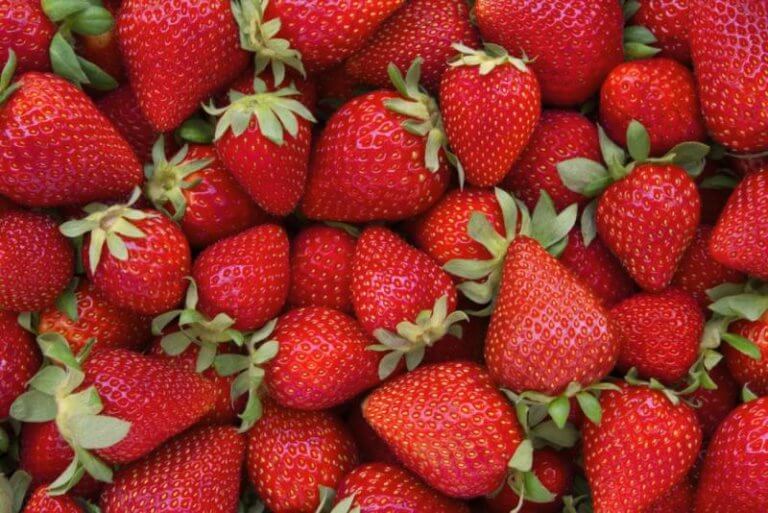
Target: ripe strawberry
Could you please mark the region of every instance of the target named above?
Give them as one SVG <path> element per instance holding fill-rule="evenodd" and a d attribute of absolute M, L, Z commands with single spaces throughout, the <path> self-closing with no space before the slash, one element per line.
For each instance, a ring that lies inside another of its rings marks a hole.
<path fill-rule="evenodd" d="M 647 28 L 657 40 L 654 44 L 662 50 L 659 55 L 673 58 L 684 64 L 690 63 L 691 55 L 689 40 L 689 14 L 690 0 L 642 0 L 637 2 L 640 6 L 631 20 L 636 24 Z"/>
<path fill-rule="evenodd" d="M 24 508 L 21 513 L 83 513 L 83 510 L 72 497 L 68 495 L 56 496 L 50 496 L 46 487 L 42 486 L 36 489 L 29 497 Z"/>
<path fill-rule="evenodd" d="M 0 3 L 0 56 L 7 56 L 10 50 L 16 51 L 19 60 L 18 69 L 19 73 L 30 71 L 49 71 L 51 67 L 49 56 L 49 46 L 57 28 L 49 19 L 44 12 L 39 0 L 7 0 Z"/>
<path fill-rule="evenodd" d="M 468 182 L 478 186 L 498 185 L 521 154 L 532 135 L 541 110 L 541 95 L 537 79 L 524 61 L 510 56 L 505 49 L 498 46 L 486 44 L 483 50 L 475 50 L 463 45 L 453 45 L 460 55 L 450 62 L 450 67 L 443 75 L 440 85 L 440 100 L 447 137 L 462 165 Z"/>
<path fill-rule="evenodd" d="M 448 168 L 444 149 L 445 137 L 441 130 L 441 122 L 436 102 L 418 88 L 420 62 L 417 58 L 404 79 L 393 65 L 389 70 L 399 91 L 379 90 L 354 98 L 333 114 L 315 144 L 306 191 L 301 208 L 310 219 L 356 222 L 365 222 L 374 220 L 391 221 L 406 219 L 426 210 L 445 192 L 448 184 Z M 416 112 L 413 118 L 403 112 Z"/>
<path fill-rule="evenodd" d="M 502 186 L 524 202 L 532 210 L 539 199 L 541 191 L 545 190 L 551 197 L 557 209 L 561 210 L 574 203 L 584 205 L 589 200 L 584 196 L 574 192 L 565 187 L 559 177 L 556 166 L 558 162 L 578 157 L 601 161 L 597 127 L 584 116 L 575 112 L 556 110 L 544 110 L 527 146 L 503 181 Z"/>
<path fill-rule="evenodd" d="M 399 511 L 405 513 L 425 512 L 430 511 L 444 513 L 469 513 L 469 509 L 465 504 L 442 495 L 422 483 L 418 478 L 396 466 L 383 463 L 373 463 L 359 466 L 346 475 L 339 485 L 336 495 L 336 505 L 351 498 L 353 506 L 358 506 L 361 512 L 390 512 Z"/>
<path fill-rule="evenodd" d="M 117 30 L 126 68 L 143 113 L 154 128 L 162 132 L 175 128 L 196 110 L 201 102 L 236 78 L 248 66 L 249 56 L 240 46 L 237 26 L 228 2 L 199 2 L 192 0 L 182 0 L 158 4 L 153 0 L 124 0 L 117 21 Z M 168 26 L 168 20 L 174 20 L 172 28 Z"/>
<path fill-rule="evenodd" d="M 768 64 L 762 57 L 768 47 L 768 4 L 761 0 L 691 0 L 690 11 L 690 40 L 694 67 L 696 71 L 702 110 L 709 132 L 716 141 L 737 152 L 759 152 L 768 150 L 768 119 L 764 106 L 768 99 L 768 91 L 759 85 L 768 79 Z"/>
<path fill-rule="evenodd" d="M 382 385 L 369 395 L 362 407 L 364 417 L 395 453 L 404 466 L 417 474 L 435 489 L 450 496 L 468 498 L 490 493 L 499 487 L 507 473 L 507 464 L 521 442 L 523 434 L 511 406 L 494 386 L 485 370 L 477 364 L 465 362 L 455 362 L 426 366 Z"/>
<path fill-rule="evenodd" d="M 29 380 L 37 371 L 41 363 L 41 359 L 35 343 L 31 335 L 19 326 L 15 315 L 9 312 L 0 311 L 0 420 L 8 417 L 10 407 L 17 397 L 23 393 Z"/>
<path fill-rule="evenodd" d="M 688 478 L 673 486 L 648 508 L 642 513 L 692 513 L 695 494 L 695 489 Z"/>
<path fill-rule="evenodd" d="M 245 451 L 245 442 L 232 427 L 212 426 L 195 429 L 169 442 L 147 458 L 121 469 L 116 473 L 114 482 L 106 487 L 100 501 L 102 513 L 121 513 L 131 511 L 169 511 L 180 508 L 189 513 L 229 513 L 237 509 L 241 478 L 241 468 Z"/>
<path fill-rule="evenodd" d="M 55 221 L 44 214 L 16 210 L 0 214 L 0 310 L 8 310 L 17 312 L 38 310 L 52 304 L 72 278 L 74 265 L 73 251 L 67 240 L 58 231 Z"/>
<path fill-rule="evenodd" d="M 254 225 L 267 220 L 267 215 L 256 206 L 218 159 L 213 146 L 205 145 L 184 146 L 171 160 L 166 159 L 164 140 L 159 138 L 153 150 L 153 163 L 144 167 L 148 178 L 145 188 L 147 196 L 157 208 L 166 212 L 177 221 L 192 247 L 205 247 L 223 238 L 237 234 Z"/>
<path fill-rule="evenodd" d="M 744 338 L 753 343 L 759 351 L 759 359 L 751 357 L 728 344 L 723 345 L 722 351 L 729 370 L 731 374 L 739 384 L 746 385 L 759 396 L 768 395 L 768 314 L 755 321 L 740 320 L 733 323 L 728 327 L 728 332 Z"/>
<path fill-rule="evenodd" d="M 717 428 L 723 420 L 739 403 L 739 396 L 740 388 L 729 372 L 725 363 L 718 365 L 709 371 L 709 376 L 716 385 L 716 389 L 708 389 L 701 387 L 692 393 L 688 398 L 689 403 L 696 407 L 695 411 L 702 429 L 704 441 L 708 441 L 714 434 Z"/>
<path fill-rule="evenodd" d="M 159 135 L 146 118 L 141 110 L 134 92 L 130 84 L 125 84 L 96 100 L 96 104 L 99 109 L 112 123 L 117 130 L 131 147 L 141 162 L 150 160 L 152 147 Z"/>
<path fill-rule="evenodd" d="M 512 50 L 520 49 L 535 59 L 530 65 L 536 73 L 540 82 L 544 104 L 566 106 L 582 103 L 596 91 L 609 71 L 623 60 L 622 42 L 623 20 L 620 4 L 612 0 L 577 0 L 569 3 L 567 16 L 563 15 L 563 5 L 545 0 L 479 0 L 476 6 L 476 18 L 483 38 Z"/>
<path fill-rule="evenodd" d="M 248 434 L 247 470 L 250 481 L 270 512 L 278 513 L 312 513 L 318 506 L 320 498 L 319 485 L 335 489 L 343 476 L 357 465 L 356 445 L 342 423 L 328 412 L 320 411 L 302 411 L 286 409 L 269 402 L 264 405 L 264 415 Z"/>
<path fill-rule="evenodd" d="M 732 513 L 751 513 L 768 509 L 768 483 L 764 478 L 768 468 L 768 455 L 760 443 L 768 436 L 768 398 L 761 398 L 739 406 L 721 424 L 709 446 L 696 496 L 696 513 L 714 513 L 725 511 Z"/>
<path fill-rule="evenodd" d="M 422 70 L 422 83 L 429 90 L 435 92 L 439 86 L 441 77 L 448 67 L 447 61 L 456 53 L 451 44 L 458 43 L 475 48 L 479 42 L 477 31 L 470 22 L 469 7 L 463 0 L 415 0 L 407 3 L 384 22 L 364 46 L 346 61 L 345 69 L 348 74 L 359 82 L 385 88 L 390 85 L 386 67 L 391 63 L 402 69 L 407 68 L 415 58 L 420 57 L 424 59 Z"/>
<path fill-rule="evenodd" d="M 200 253 L 194 263 L 192 274 L 198 286 L 200 299 L 199 310 L 211 319 L 220 313 L 225 313 L 235 321 L 234 328 L 240 330 L 253 330 L 260 327 L 279 313 L 287 298 L 290 278 L 289 255 L 289 243 L 285 231 L 278 225 L 264 224 L 219 241 L 210 246 Z"/>
<path fill-rule="evenodd" d="M 624 386 L 618 391 L 606 391 L 600 398 L 603 414 L 601 424 L 586 423 L 583 432 L 584 464 L 596 512 L 605 513 L 643 512 L 658 500 L 674 485 L 683 479 L 695 462 L 701 443 L 702 435 L 694 411 L 683 403 L 673 404 L 663 392 L 645 387 Z M 642 486 L 638 486 L 638 475 L 643 475 Z"/>

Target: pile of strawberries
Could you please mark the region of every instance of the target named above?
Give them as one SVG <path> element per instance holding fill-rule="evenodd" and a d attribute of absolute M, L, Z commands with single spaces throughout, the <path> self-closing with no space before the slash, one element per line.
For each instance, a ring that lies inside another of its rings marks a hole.
<path fill-rule="evenodd" d="M 168 0 L 0 0 L 0 56 L 7 60 L 0 76 L 0 513 L 768 513 L 768 1 L 760 0 L 475 0 Z"/>

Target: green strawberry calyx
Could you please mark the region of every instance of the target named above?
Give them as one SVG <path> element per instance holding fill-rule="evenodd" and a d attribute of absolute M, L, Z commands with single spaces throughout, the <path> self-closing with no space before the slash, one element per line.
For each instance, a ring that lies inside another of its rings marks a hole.
<path fill-rule="evenodd" d="M 275 85 L 279 86 L 285 78 L 286 67 L 292 68 L 305 77 L 306 74 L 299 51 L 290 47 L 290 40 L 276 37 L 281 29 L 281 22 L 279 18 L 265 20 L 269 0 L 232 0 L 231 7 L 234 17 L 240 29 L 240 42 L 243 49 L 255 53 L 255 75 L 257 76 L 269 66 L 271 65 Z"/>
<path fill-rule="evenodd" d="M 248 95 L 233 89 L 229 93 L 229 106 L 218 108 L 211 104 L 204 106 L 204 110 L 213 116 L 220 116 L 215 129 L 214 139 L 219 140 L 230 128 L 234 136 L 239 137 L 249 128 L 251 121 L 255 120 L 261 134 L 273 143 L 280 146 L 285 142 L 285 132 L 295 139 L 299 130 L 299 117 L 312 123 L 316 121 L 313 115 L 302 103 L 295 99 L 300 93 L 293 84 L 275 91 L 269 91 L 265 82 L 256 77 L 253 84 L 254 94 Z"/>
<path fill-rule="evenodd" d="M 94 385 L 81 389 L 86 377 L 81 367 L 94 343 L 92 339 L 76 357 L 64 338 L 59 333 L 45 333 L 37 336 L 37 341 L 47 362 L 29 382 L 29 390 L 18 397 L 11 406 L 11 416 L 20 422 L 37 423 L 54 421 L 60 434 L 73 450 L 75 457 L 65 471 L 49 485 L 48 491 L 52 495 L 62 495 L 74 487 L 86 472 L 99 481 L 112 482 L 112 469 L 91 451 L 108 448 L 118 443 L 128 435 L 132 423 L 102 413 L 104 406 Z"/>
<path fill-rule="evenodd" d="M 548 503 L 553 502 L 556 496 L 545 487 L 533 471 L 534 447 L 533 442 L 529 439 L 524 439 L 518 446 L 508 463 L 508 475 L 502 487 L 507 486 L 513 490 L 518 497 L 518 502 L 510 513 L 518 513 L 522 508 L 525 501 L 536 503 Z M 500 489 L 495 493 L 500 493 Z"/>
<path fill-rule="evenodd" d="M 0 472 L 0 512 L 17 513 L 21 512 L 26 493 L 32 481 L 32 477 L 26 472 L 22 470 L 17 470 L 9 478 Z"/>
<path fill-rule="evenodd" d="M 661 51 L 660 49 L 651 46 L 658 41 L 651 31 L 642 25 L 629 25 L 625 27 L 623 35 L 624 49 L 624 53 L 627 60 L 632 60 L 649 58 Z M 623 2 L 623 14 L 625 22 L 629 22 L 642 6 L 638 0 L 627 0 Z"/>
<path fill-rule="evenodd" d="M 17 65 L 17 58 L 15 52 L 9 48 L 7 60 L 0 75 L 0 105 L 3 105 L 10 97 L 13 93 L 21 87 L 21 83 L 17 82 L 11 82 L 15 73 Z"/>
<path fill-rule="evenodd" d="M 528 73 L 531 71 L 526 64 L 531 61 L 525 56 L 522 58 L 517 58 L 510 56 L 506 49 L 499 45 L 491 43 L 484 43 L 483 49 L 479 50 L 471 48 L 461 43 L 455 43 L 451 46 L 459 52 L 449 63 L 450 67 L 471 66 L 477 66 L 480 75 L 486 75 L 492 71 L 498 66 L 510 64 L 523 73 Z"/>
<path fill-rule="evenodd" d="M 145 187 L 145 192 L 148 198 L 157 208 L 165 213 L 175 221 L 182 219 L 186 211 L 187 201 L 183 191 L 197 186 L 201 182 L 197 180 L 186 180 L 188 176 L 208 167 L 214 160 L 213 158 L 191 160 L 187 159 L 189 146 L 185 145 L 169 161 L 166 156 L 164 136 L 160 136 L 152 148 L 152 162 L 145 165 L 144 170 L 147 181 Z M 165 208 L 169 202 L 173 208 L 172 214 Z"/>
<path fill-rule="evenodd" d="M 89 204 L 83 209 L 88 215 L 82 219 L 67 221 L 60 226 L 60 232 L 68 238 L 77 238 L 90 232 L 90 240 L 88 249 L 89 265 L 91 274 L 95 273 L 102 256 L 105 243 L 111 256 L 120 261 L 127 261 L 129 257 L 128 249 L 123 237 L 136 239 L 147 237 L 145 233 L 132 222 L 151 218 L 159 215 L 132 208 L 133 204 L 137 201 L 141 194 L 141 190 L 137 187 L 133 192 L 128 202 L 124 204 L 108 205 L 98 202 Z"/>
<path fill-rule="evenodd" d="M 264 411 L 259 395 L 260 388 L 265 376 L 263 364 L 273 359 L 278 353 L 279 345 L 277 341 L 270 338 L 277 323 L 275 318 L 250 335 L 244 343 L 248 355 L 236 354 L 218 354 L 214 360 L 214 367 L 220 376 L 228 376 L 237 375 L 231 387 L 231 396 L 233 402 L 246 393 L 248 396 L 246 406 L 244 410 L 239 416 L 241 420 L 240 432 L 246 432 L 258 421 Z"/>
<path fill-rule="evenodd" d="M 503 216 L 505 234 L 499 234 L 484 213 L 473 212 L 467 227 L 468 236 L 480 244 L 491 254 L 491 258 L 486 260 L 454 259 L 444 264 L 444 269 L 452 275 L 468 280 L 458 285 L 459 290 L 468 298 L 475 303 L 488 306 L 477 312 L 470 312 L 476 315 L 489 315 L 500 284 L 503 265 L 509 246 L 517 236 L 527 236 L 535 239 L 552 255 L 559 256 L 566 247 L 568 234 L 576 222 L 578 205 L 572 204 L 558 214 L 551 197 L 543 190 L 532 215 L 524 203 L 500 188 L 495 188 L 495 194 Z"/>
<path fill-rule="evenodd" d="M 401 359 L 405 358 L 407 370 L 412 371 L 422 362 L 427 348 L 432 346 L 448 333 L 461 339 L 462 329 L 457 323 L 470 320 L 468 315 L 462 311 L 448 312 L 448 296 L 444 295 L 436 300 L 432 309 L 422 310 L 416 317 L 415 322 L 403 321 L 396 326 L 396 333 L 383 328 L 375 329 L 374 336 L 381 343 L 368 346 L 368 350 L 387 353 L 381 360 L 378 368 L 379 378 L 383 380 L 390 376 L 396 369 Z"/>

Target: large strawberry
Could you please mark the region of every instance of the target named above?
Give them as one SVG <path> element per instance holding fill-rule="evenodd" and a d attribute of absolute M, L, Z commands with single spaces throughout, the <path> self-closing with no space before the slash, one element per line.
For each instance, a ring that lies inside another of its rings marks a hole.
<path fill-rule="evenodd" d="M 172 440 L 148 457 L 116 472 L 114 482 L 107 486 L 99 502 L 102 513 L 122 513 L 130 511 L 161 512 L 181 508 L 187 513 L 230 513 L 237 509 L 241 479 L 241 468 L 245 454 L 245 442 L 232 427 L 213 426 L 196 429 Z"/>
<path fill-rule="evenodd" d="M 158 4 L 153 0 L 124 0 L 117 22 L 120 45 L 132 86 L 147 120 L 159 131 L 167 131 L 178 126 L 197 109 L 200 103 L 235 79 L 248 66 L 249 54 L 240 48 L 237 25 L 231 11 L 229 2 L 201 2 L 194 0 L 175 0 Z M 174 20 L 170 26 L 168 20 Z"/>
<path fill-rule="evenodd" d="M 768 102 L 768 89 L 759 85 L 768 79 L 768 64 L 762 56 L 768 51 L 768 4 L 761 0 L 691 0 L 690 11 L 690 40 L 694 67 L 696 72 L 703 115 L 710 133 L 715 140 L 733 150 L 740 152 L 758 152 L 768 150 L 768 116 L 764 105 Z"/>
<path fill-rule="evenodd" d="M 9 0 L 0 3 L 0 55 L 7 56 L 10 49 L 17 53 L 19 61 L 18 72 L 37 71 L 49 71 L 51 67 L 48 51 L 52 39 L 56 31 L 56 27 L 46 15 L 39 0 Z"/>
<path fill-rule="evenodd" d="M 31 206 L 51 206 L 76 205 L 95 200 L 120 197 L 129 193 L 142 180 L 141 167 L 130 147 L 113 126 L 82 91 L 62 78 L 46 73 L 29 72 L 21 76 L 15 84 L 10 83 L 15 65 L 15 56 L 11 55 L 3 73 L 0 83 L 0 166 L 0 193 L 21 204 Z"/>
<path fill-rule="evenodd" d="M 459 53 L 441 79 L 440 88 L 440 101 L 446 132 L 451 146 L 462 165 L 468 182 L 478 186 L 496 185 L 504 178 L 527 144 L 533 132 L 541 111 L 541 95 L 537 79 L 524 60 L 512 57 L 500 46 L 486 43 L 483 50 L 474 50 L 461 44 L 453 46 Z"/>
<path fill-rule="evenodd" d="M 507 472 L 507 464 L 520 445 L 523 435 L 512 407 L 495 387 L 485 369 L 476 364 L 464 362 L 453 362 L 426 366 L 386 383 L 369 395 L 362 406 L 365 419 L 386 442 L 405 466 L 418 475 L 434 488 L 450 496 L 468 498 L 491 493 L 501 485 Z"/>
<path fill-rule="evenodd" d="M 125 84 L 96 100 L 96 104 L 99 109 L 113 124 L 117 130 L 131 146 L 140 161 L 145 162 L 151 157 L 151 149 L 158 137 L 158 133 L 147 120 L 140 108 L 135 94 L 130 84 Z"/>
<path fill-rule="evenodd" d="M 632 16 L 631 21 L 636 24 L 647 29 L 656 39 L 654 46 L 658 46 L 661 50 L 660 55 L 673 58 L 684 64 L 689 63 L 691 58 L 689 35 L 690 28 L 689 15 L 691 0 L 631 0 L 625 2 L 625 16 Z M 630 5 L 631 12 L 626 11 Z"/>
<path fill-rule="evenodd" d="M 563 10 L 565 5 L 545 0 L 479 0 L 475 8 L 478 25 L 485 40 L 498 44 L 510 50 L 521 50 L 536 60 L 530 64 L 540 81 L 544 103 L 554 105 L 574 105 L 584 102 L 596 91 L 609 71 L 623 60 L 622 43 L 623 21 L 621 7 L 618 2 L 611 0 L 576 0 L 569 2 L 566 15 Z"/>
<path fill-rule="evenodd" d="M 0 311 L 0 419 L 5 419 L 8 415 L 11 405 L 24 391 L 29 380 L 37 371 L 41 363 L 40 356 L 32 336 L 19 326 L 15 315 L 9 312 Z"/>

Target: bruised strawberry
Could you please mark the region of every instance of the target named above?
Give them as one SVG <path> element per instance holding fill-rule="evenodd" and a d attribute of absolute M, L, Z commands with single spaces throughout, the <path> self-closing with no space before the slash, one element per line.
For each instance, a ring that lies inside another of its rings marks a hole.
<path fill-rule="evenodd" d="M 644 0 L 637 2 L 639 8 L 632 19 L 633 22 L 648 29 L 656 39 L 654 46 L 658 46 L 662 50 L 659 55 L 673 58 L 684 64 L 688 64 L 691 60 L 689 11 L 692 0 Z"/>
<path fill-rule="evenodd" d="M 49 46 L 57 28 L 46 15 L 39 0 L 10 0 L 0 3 L 0 56 L 6 57 L 10 49 L 16 51 L 19 60 L 18 71 L 22 73 L 29 71 L 49 71 L 51 66 L 49 56 Z"/>
<path fill-rule="evenodd" d="M 10 407 L 17 397 L 23 393 L 29 380 L 37 371 L 41 363 L 41 359 L 35 343 L 32 336 L 17 324 L 16 315 L 9 312 L 0 311 L 0 420 L 8 417 Z"/>
<path fill-rule="evenodd" d="M 138 101 L 130 84 L 125 84 L 96 100 L 96 104 L 99 109 L 112 123 L 125 140 L 130 145 L 141 162 L 147 162 L 151 156 L 151 149 L 158 137 L 158 133 L 147 120 L 140 108 Z"/>

